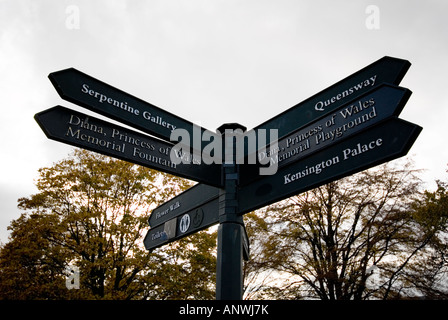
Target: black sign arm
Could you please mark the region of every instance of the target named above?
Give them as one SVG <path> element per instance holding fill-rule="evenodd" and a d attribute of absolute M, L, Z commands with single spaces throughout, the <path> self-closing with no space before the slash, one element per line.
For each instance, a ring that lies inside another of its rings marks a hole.
<path fill-rule="evenodd" d="M 281 139 L 274 146 L 270 145 L 264 150 L 259 150 L 255 153 L 247 157 L 248 160 L 250 156 L 257 159 L 262 159 L 270 165 L 275 165 L 279 168 L 293 163 L 348 137 L 358 133 L 391 117 L 397 117 L 403 109 L 405 105 L 412 93 L 409 89 L 385 83 L 368 91 L 357 98 L 339 107 L 329 114 L 322 117 L 302 127 Z M 258 174 L 260 163 L 258 166 L 246 164 L 248 161 L 242 165 L 244 169 L 240 172 L 240 184 L 244 185 L 258 179 L 264 178 Z"/>
<path fill-rule="evenodd" d="M 336 108 L 347 102 L 356 98 L 367 91 L 383 83 L 388 83 L 398 85 L 406 74 L 411 65 L 409 61 L 392 57 L 386 56 L 382 58 L 316 94 L 297 104 L 274 117 L 257 126 L 252 130 L 267 129 L 265 130 L 277 129 L 279 139 L 310 122 L 319 118 L 331 112 Z"/>
<path fill-rule="evenodd" d="M 193 134 L 202 136 L 205 132 L 210 136 L 216 136 L 216 133 L 200 127 L 191 122 L 162 109 L 93 77 L 90 76 L 74 68 L 69 68 L 55 72 L 50 73 L 48 77 L 58 93 L 63 99 L 110 118 L 123 123 L 164 140 L 169 141 L 172 131 L 176 129 L 185 129 L 190 135 L 191 141 L 190 145 L 194 147 L 193 140 Z"/>
<path fill-rule="evenodd" d="M 56 106 L 35 115 L 35 119 L 48 138 L 60 142 L 92 151 L 157 170 L 210 185 L 221 186 L 221 169 L 219 165 L 215 164 L 208 165 L 204 163 L 194 164 L 190 161 L 181 162 L 176 164 L 171 157 L 172 144 L 90 116 L 60 106 Z M 192 158 L 183 153 L 182 157 Z"/>
<path fill-rule="evenodd" d="M 380 164 L 406 155 L 422 130 L 419 126 L 397 118 L 390 119 L 364 131 L 357 135 L 353 136 L 290 166 L 282 168 L 274 175 L 254 182 L 240 188 L 238 196 L 240 214 L 246 213 L 309 190 Z"/>
<path fill-rule="evenodd" d="M 154 209 L 149 217 L 148 222 L 151 227 L 156 227 L 175 217 L 183 214 L 210 201 L 217 199 L 219 196 L 219 188 L 214 187 L 203 184 L 197 184 Z"/>

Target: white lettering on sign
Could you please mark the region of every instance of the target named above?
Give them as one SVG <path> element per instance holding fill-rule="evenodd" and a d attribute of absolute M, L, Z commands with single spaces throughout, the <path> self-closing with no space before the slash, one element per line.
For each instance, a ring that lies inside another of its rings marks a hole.
<path fill-rule="evenodd" d="M 347 160 L 348 158 L 357 156 L 361 154 L 369 151 L 381 146 L 383 142 L 384 141 L 380 138 L 378 139 L 370 142 L 366 144 L 362 144 L 358 143 L 355 148 L 348 148 L 343 150 L 343 160 Z"/>
<path fill-rule="evenodd" d="M 151 234 L 151 240 L 155 240 L 159 239 L 163 240 L 167 240 L 167 235 L 165 231 L 159 232 L 161 231 L 156 231 L 155 233 Z"/>
<path fill-rule="evenodd" d="M 295 173 L 289 173 L 283 176 L 285 185 L 301 179 L 309 175 L 314 174 L 318 175 L 328 168 L 340 162 L 340 158 L 337 154 L 336 156 L 320 162 L 312 166 L 307 166 L 302 170 Z M 378 138 L 367 143 L 357 143 L 354 148 L 347 148 L 342 151 L 342 161 L 344 161 L 370 151 L 378 148 L 383 145 L 383 138 Z"/>
<path fill-rule="evenodd" d="M 149 162 L 155 163 L 163 166 L 168 167 L 175 169 L 177 165 L 168 160 L 165 159 L 143 151 L 140 149 L 135 147 L 134 146 L 132 155 L 137 158 L 140 159 L 145 160 Z"/>
<path fill-rule="evenodd" d="M 319 174 L 325 169 L 335 164 L 340 162 L 339 156 L 336 156 L 332 158 L 321 162 L 316 164 L 315 165 L 310 167 L 306 166 L 305 169 L 293 174 L 289 173 L 289 174 L 284 175 L 284 184 L 287 184 L 305 177 L 311 174 Z"/>
<path fill-rule="evenodd" d="M 270 163 L 280 166 L 292 161 L 297 160 L 305 155 L 330 143 L 345 135 L 348 135 L 366 125 L 370 122 L 374 122 L 378 115 L 383 116 L 377 112 L 375 106 L 376 102 L 374 97 L 361 99 L 344 107 L 336 113 L 330 114 L 311 125 L 290 135 L 283 138 L 278 144 L 278 148 L 265 152 L 258 152 L 258 159 L 269 159 Z"/>
<path fill-rule="evenodd" d="M 151 113 L 147 111 L 144 111 L 142 115 L 144 119 L 148 120 L 163 127 L 165 127 L 171 130 L 172 131 L 176 129 L 176 126 L 173 125 L 164 121 L 162 117 L 158 116 L 151 115 Z"/>
<path fill-rule="evenodd" d="M 353 104 L 346 108 L 333 115 L 330 121 L 334 121 L 336 117 L 342 116 L 345 121 L 342 125 L 332 129 L 323 131 L 319 133 L 315 136 L 315 145 L 318 145 L 329 140 L 333 141 L 343 136 L 347 132 L 353 129 L 357 129 L 357 127 L 362 125 L 377 117 L 377 112 L 375 106 L 375 100 L 372 98 L 362 102 L 361 100 L 354 104 Z M 371 107 L 370 112 L 362 115 L 358 116 L 359 113 L 364 111 Z"/>
<path fill-rule="evenodd" d="M 114 128 L 112 129 L 111 138 L 114 139 L 118 139 L 121 141 L 137 146 L 148 149 L 151 151 L 155 151 L 156 147 L 152 144 L 142 139 L 137 138 L 130 136 L 125 133 L 121 133 L 118 129 Z"/>
<path fill-rule="evenodd" d="M 181 205 L 179 201 L 174 202 L 176 203 L 170 205 L 169 208 L 165 209 L 166 210 L 160 211 L 155 213 L 155 218 L 158 219 L 162 217 L 170 212 L 175 210 L 179 208 Z"/>
<path fill-rule="evenodd" d="M 349 96 L 366 87 L 373 86 L 375 85 L 377 75 L 374 75 L 368 79 L 364 80 L 357 84 L 326 100 L 322 101 L 318 101 L 315 105 L 315 110 L 318 111 L 324 111 L 324 107 L 327 107 L 336 102 L 348 96 Z"/>
<path fill-rule="evenodd" d="M 139 109 L 135 108 L 131 106 L 125 101 L 120 101 L 108 96 L 103 93 L 94 90 L 90 88 L 88 84 L 82 84 L 81 92 L 90 96 L 96 99 L 101 103 L 106 103 L 113 106 L 123 110 L 131 114 L 138 116 L 142 116 L 146 120 L 165 128 L 169 129 L 172 131 L 176 129 L 176 126 L 166 121 L 160 116 L 154 115 L 147 111 L 145 111 L 141 114 Z"/>
<path fill-rule="evenodd" d="M 101 126 L 89 123 L 89 117 L 86 117 L 83 119 L 75 115 L 71 115 L 68 122 L 69 126 L 65 136 L 107 149 L 112 150 L 123 153 L 125 152 L 125 143 L 117 143 L 109 141 L 106 139 L 101 139 L 95 136 L 88 133 L 83 133 L 82 129 L 93 132 L 91 133 L 106 137 L 107 135 Z"/>

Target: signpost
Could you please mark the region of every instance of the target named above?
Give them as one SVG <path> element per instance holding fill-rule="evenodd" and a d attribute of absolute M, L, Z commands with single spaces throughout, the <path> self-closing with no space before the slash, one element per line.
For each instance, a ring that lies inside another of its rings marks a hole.
<path fill-rule="evenodd" d="M 414 143 L 423 128 L 397 118 L 411 95 L 411 91 L 397 86 L 411 65 L 408 61 L 390 57 L 384 57 L 245 133 L 245 128 L 237 124 L 225 124 L 214 133 L 207 130 L 72 68 L 52 73 L 49 78 L 62 98 L 138 129 L 156 138 L 59 106 L 37 113 L 35 118 L 48 138 L 172 174 L 201 182 L 153 210 L 148 220 L 150 228 L 144 240 L 145 249 L 153 250 L 218 223 L 216 299 L 241 299 L 243 292 L 242 259 L 249 259 L 249 242 L 243 220 L 243 214 L 405 155 Z M 211 137 L 225 153 L 217 163 L 195 161 L 194 152 L 213 149 L 202 141 L 203 136 Z M 170 138 L 175 129 L 182 129 L 189 134 L 191 148 L 172 153 L 174 145 Z M 279 140 L 274 142 L 267 134 L 255 142 L 257 164 L 240 163 L 241 159 L 253 158 L 251 140 L 241 137 L 256 137 L 259 131 L 268 134 L 275 129 Z M 271 175 L 259 175 L 261 164 L 276 165 L 277 170 Z M 237 155 L 236 140 L 244 144 L 244 154 Z M 176 157 L 191 160 L 178 163 Z M 228 130 L 234 134 L 230 136 L 220 133 Z"/>

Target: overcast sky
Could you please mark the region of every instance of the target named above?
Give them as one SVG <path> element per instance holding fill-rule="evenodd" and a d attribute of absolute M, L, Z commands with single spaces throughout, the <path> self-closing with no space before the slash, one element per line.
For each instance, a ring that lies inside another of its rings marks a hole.
<path fill-rule="evenodd" d="M 252 128 L 345 77 L 386 55 L 408 60 L 413 64 L 400 85 L 414 91 L 400 117 L 423 127 L 423 131 L 410 152 L 417 168 L 427 169 L 423 177 L 433 189 L 435 179 L 447 180 L 448 151 L 446 140 L 448 109 L 447 82 L 448 60 L 447 22 L 448 0 L 411 1 L 407 0 L 333 0 L 329 1 L 311 0 L 192 0 L 131 0 L 127 1 L 57 0 L 0 0 L 0 241 L 6 242 L 8 234 L 6 229 L 12 219 L 18 218 L 17 199 L 35 193 L 34 183 L 39 168 L 49 166 L 67 156 L 73 150 L 70 146 L 48 140 L 33 119 L 35 113 L 59 104 L 85 113 L 89 112 L 60 98 L 47 78 L 50 72 L 73 67 L 164 109 L 212 130 L 227 122 L 237 122 Z"/>

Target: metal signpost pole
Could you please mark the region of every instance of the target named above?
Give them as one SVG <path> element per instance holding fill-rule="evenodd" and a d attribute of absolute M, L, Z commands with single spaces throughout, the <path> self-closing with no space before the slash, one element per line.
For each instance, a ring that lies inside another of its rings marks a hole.
<path fill-rule="evenodd" d="M 219 197 L 219 221 L 218 234 L 217 257 L 216 292 L 216 300 L 241 300 L 243 292 L 243 234 L 244 230 L 243 217 L 238 214 L 237 186 L 239 174 L 236 162 L 235 147 L 235 138 L 233 134 L 228 135 L 229 131 L 239 129 L 245 132 L 246 128 L 237 124 L 226 124 L 217 129 L 223 134 L 224 157 L 225 159 L 223 166 L 224 189 L 221 189 Z M 226 135 L 226 129 L 228 130 Z"/>

